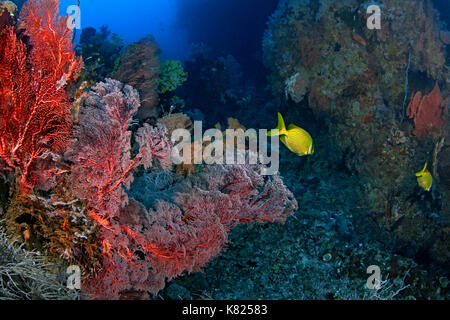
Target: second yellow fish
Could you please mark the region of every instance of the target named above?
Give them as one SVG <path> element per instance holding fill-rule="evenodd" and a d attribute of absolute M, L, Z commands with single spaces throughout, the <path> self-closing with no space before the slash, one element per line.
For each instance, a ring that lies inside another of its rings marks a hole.
<path fill-rule="evenodd" d="M 433 183 L 433 178 L 430 172 L 428 171 L 427 166 L 427 162 L 426 162 L 423 169 L 415 174 L 417 178 L 417 181 L 420 187 L 424 189 L 426 191 L 430 191 Z"/>
<path fill-rule="evenodd" d="M 276 129 L 272 130 L 267 133 L 268 136 L 280 136 L 280 139 L 287 148 L 291 151 L 300 156 L 309 155 L 313 154 L 314 152 L 313 140 L 309 133 L 303 129 L 295 125 L 291 124 L 286 128 L 284 120 L 281 114 L 278 112 L 278 125 Z"/>

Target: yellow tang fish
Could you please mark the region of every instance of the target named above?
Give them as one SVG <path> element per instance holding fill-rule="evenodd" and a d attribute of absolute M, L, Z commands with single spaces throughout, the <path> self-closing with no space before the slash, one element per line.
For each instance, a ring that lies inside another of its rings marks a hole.
<path fill-rule="evenodd" d="M 421 171 L 416 173 L 417 181 L 420 187 L 427 191 L 430 191 L 432 186 L 433 180 L 433 178 L 431 174 L 427 169 L 427 162 L 426 162 L 424 167 Z"/>
<path fill-rule="evenodd" d="M 284 121 L 282 115 L 278 112 L 278 125 L 276 129 L 272 130 L 267 133 L 268 136 L 280 136 L 280 139 L 287 148 L 294 153 L 300 156 L 309 155 L 313 154 L 314 152 L 313 142 L 312 138 L 308 132 L 301 128 L 292 124 L 289 125 L 287 129 L 286 129 Z M 278 130 L 278 132 L 275 131 Z"/>

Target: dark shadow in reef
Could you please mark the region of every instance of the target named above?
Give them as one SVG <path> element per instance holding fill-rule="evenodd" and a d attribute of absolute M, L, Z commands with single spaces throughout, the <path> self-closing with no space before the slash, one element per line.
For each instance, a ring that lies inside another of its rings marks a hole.
<path fill-rule="evenodd" d="M 268 19 L 275 10 L 278 2 L 277 0 L 248 0 L 244 1 L 240 0 L 214 1 L 202 0 L 178 0 L 178 25 L 186 31 L 190 41 L 196 43 L 205 43 L 221 54 L 231 54 L 236 57 L 243 67 L 245 73 L 259 75 L 262 65 L 262 48 L 261 44 Z"/>
<path fill-rule="evenodd" d="M 441 20 L 445 22 L 449 28 L 450 26 L 450 5 L 448 0 L 432 0 L 434 6 L 440 13 Z"/>

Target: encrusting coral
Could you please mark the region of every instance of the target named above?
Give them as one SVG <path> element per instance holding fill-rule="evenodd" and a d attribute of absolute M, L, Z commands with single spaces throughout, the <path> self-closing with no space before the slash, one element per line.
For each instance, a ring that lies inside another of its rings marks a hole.
<path fill-rule="evenodd" d="M 43 258 L 54 264 L 76 265 L 81 267 L 84 272 L 91 273 L 97 272 L 100 266 L 99 261 L 101 254 L 98 244 L 97 233 L 97 225 L 93 220 L 88 218 L 85 204 L 68 193 L 60 189 L 49 197 L 45 197 L 38 194 L 23 195 L 17 194 L 12 199 L 5 217 L 5 222 L 10 237 L 24 243 L 29 250 L 38 249 L 43 254 Z"/>
<path fill-rule="evenodd" d="M 266 177 L 260 175 L 258 166 L 218 165 L 206 167 L 199 175 L 190 178 L 176 185 L 172 202 L 159 200 L 148 212 L 142 205 L 134 200 L 130 200 L 129 205 L 122 209 L 117 223 L 112 220 L 111 229 L 105 233 L 106 249 L 109 259 L 104 260 L 106 272 L 98 278 L 87 283 L 93 291 L 109 298 L 118 298 L 125 292 L 139 292 L 144 296 L 147 290 L 155 294 L 165 286 L 165 282 L 179 275 L 185 271 L 192 272 L 198 271 L 223 250 L 229 231 L 240 223 L 261 222 L 282 222 L 297 209 L 297 202 L 278 176 Z"/>

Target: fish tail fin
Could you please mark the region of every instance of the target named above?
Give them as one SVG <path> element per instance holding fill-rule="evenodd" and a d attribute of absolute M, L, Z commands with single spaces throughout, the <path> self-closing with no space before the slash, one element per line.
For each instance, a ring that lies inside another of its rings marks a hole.
<path fill-rule="evenodd" d="M 284 120 L 281 114 L 281 113 L 278 112 L 278 124 L 276 128 L 272 130 L 267 133 L 268 136 L 273 136 L 286 135 L 287 133 L 287 132 Z"/>
<path fill-rule="evenodd" d="M 416 173 L 417 178 L 418 177 L 422 176 L 425 172 L 427 168 L 427 162 L 425 162 L 425 164 L 422 170 Z"/>

